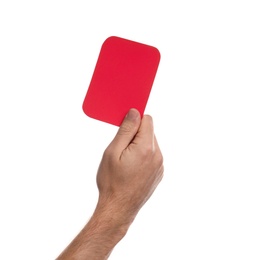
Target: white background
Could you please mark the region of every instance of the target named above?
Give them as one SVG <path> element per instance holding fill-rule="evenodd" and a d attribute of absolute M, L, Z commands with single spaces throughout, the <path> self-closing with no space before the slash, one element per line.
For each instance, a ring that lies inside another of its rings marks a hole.
<path fill-rule="evenodd" d="M 151 198 L 140 212 L 125 238 L 116 247 L 109 259 L 114 260 L 152 259 L 187 260 L 195 259 L 206 260 L 255 260 L 260 258 L 260 90 L 260 9 L 258 0 L 180 1 L 104 1 L 60 1 L 56 0 L 34 1 L 1 0 L 0 5 L 0 203 L 0 260 L 53 260 L 62 251 L 88 220 L 95 206 L 98 195 L 95 180 L 96 173 L 103 151 L 116 133 L 117 127 L 88 118 L 83 112 L 81 107 L 88 87 L 101 45 L 111 34 L 155 46 L 161 51 L 161 61 L 145 113 L 153 116 L 156 135 L 164 156 L 165 172 L 164 178 Z"/>

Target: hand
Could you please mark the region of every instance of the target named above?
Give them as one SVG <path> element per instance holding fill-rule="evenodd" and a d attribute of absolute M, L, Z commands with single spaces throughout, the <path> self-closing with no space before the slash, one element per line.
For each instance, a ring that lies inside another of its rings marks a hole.
<path fill-rule="evenodd" d="M 60 255 L 56 260 L 69 260 L 73 259 L 78 260 L 88 259 L 95 260 L 107 260 L 116 244 L 123 238 L 138 212 L 152 194 L 163 177 L 163 158 L 156 139 L 154 135 L 152 118 L 146 114 L 141 120 L 139 112 L 135 109 L 131 109 L 124 120 L 115 137 L 105 151 L 98 170 L 97 177 L 97 184 L 99 191 L 99 199 L 95 211 L 90 219 L 80 232 Z"/>
<path fill-rule="evenodd" d="M 97 206 L 97 210 L 100 208 L 107 209 L 113 213 L 114 218 L 120 221 L 131 223 L 140 209 L 150 197 L 161 180 L 163 176 L 163 158 L 154 133 L 152 117 L 145 114 L 141 120 L 139 112 L 135 109 L 131 109 L 125 118 L 118 131 L 115 137 L 105 151 L 97 174 L 97 184 L 99 191 L 99 201 Z"/>

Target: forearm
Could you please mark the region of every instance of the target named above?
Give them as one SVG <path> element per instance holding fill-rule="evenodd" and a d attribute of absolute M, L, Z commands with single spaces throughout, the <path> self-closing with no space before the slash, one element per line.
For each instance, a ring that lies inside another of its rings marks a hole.
<path fill-rule="evenodd" d="M 55 260 L 106 260 L 109 256 L 116 245 L 125 235 L 129 227 L 134 220 L 139 211 L 149 198 L 163 177 L 163 158 L 154 134 L 152 118 L 144 115 L 142 120 L 138 111 L 132 108 L 125 118 L 115 137 L 104 152 L 97 174 L 97 184 L 99 192 L 99 197 L 95 212 L 87 224 L 60 256 Z"/>
<path fill-rule="evenodd" d="M 108 258 L 116 244 L 124 237 L 130 224 L 123 223 L 123 221 L 118 221 L 117 214 L 113 214 L 110 209 L 104 209 L 98 206 L 93 215 L 89 221 L 86 225 L 70 244 L 62 253 L 56 260 L 104 260 Z"/>

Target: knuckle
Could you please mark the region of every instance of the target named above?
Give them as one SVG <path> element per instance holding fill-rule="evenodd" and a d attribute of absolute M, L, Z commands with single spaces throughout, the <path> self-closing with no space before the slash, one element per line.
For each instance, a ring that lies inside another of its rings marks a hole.
<path fill-rule="evenodd" d="M 153 121 L 152 116 L 148 115 L 145 115 L 142 117 L 150 121 Z"/>
<path fill-rule="evenodd" d="M 142 147 L 141 152 L 140 150 L 141 156 L 143 159 L 146 158 L 150 158 L 154 153 L 154 149 L 153 145 L 147 145 L 144 147 Z"/>
<path fill-rule="evenodd" d="M 113 152 L 114 154 L 113 149 L 110 145 L 104 150 L 103 157 L 104 158 L 111 159 L 113 156 Z"/>
<path fill-rule="evenodd" d="M 157 162 L 159 165 L 163 165 L 164 159 L 161 153 L 159 153 L 157 157 Z"/>
<path fill-rule="evenodd" d="M 127 135 L 132 132 L 132 127 L 131 123 L 129 123 L 125 122 L 121 127 L 119 133 L 121 135 Z"/>

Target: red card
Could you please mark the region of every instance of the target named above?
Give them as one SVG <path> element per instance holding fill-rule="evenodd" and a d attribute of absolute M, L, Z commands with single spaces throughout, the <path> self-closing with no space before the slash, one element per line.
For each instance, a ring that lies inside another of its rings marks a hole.
<path fill-rule="evenodd" d="M 142 117 L 144 112 L 150 93 L 159 64 L 160 56 L 158 49 L 152 46 L 118 37 L 112 36 L 104 41 L 96 64 L 88 90 L 83 103 L 83 110 L 87 116 L 99 120 L 118 126 L 121 124 L 126 114 L 130 108 L 134 108 L 138 109 Z"/>

